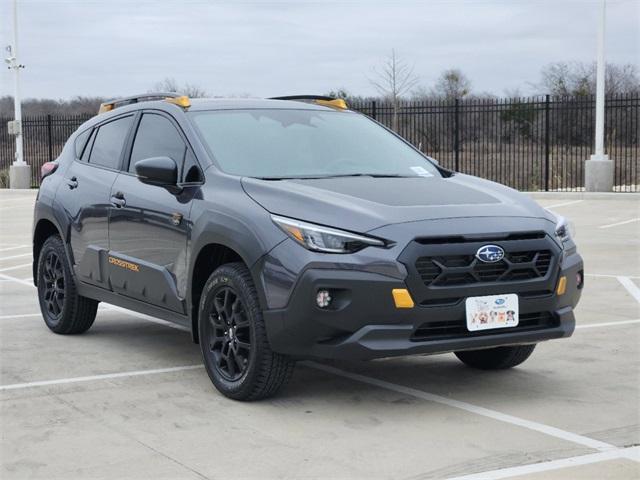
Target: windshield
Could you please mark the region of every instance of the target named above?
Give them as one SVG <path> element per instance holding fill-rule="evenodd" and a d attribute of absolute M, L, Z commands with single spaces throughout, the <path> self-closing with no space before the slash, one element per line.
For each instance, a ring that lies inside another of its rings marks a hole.
<path fill-rule="evenodd" d="M 420 176 L 440 176 L 438 170 L 419 153 L 394 135 L 362 115 L 350 112 L 286 109 L 255 109 L 251 110 L 227 110 L 190 112 L 190 116 L 223 172 L 236 175 L 270 179 L 291 178 L 308 178 L 359 175 L 415 177 Z"/>

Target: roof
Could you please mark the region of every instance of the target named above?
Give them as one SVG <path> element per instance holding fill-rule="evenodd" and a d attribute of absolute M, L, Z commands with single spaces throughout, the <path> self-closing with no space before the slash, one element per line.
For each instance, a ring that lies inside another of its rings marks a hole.
<path fill-rule="evenodd" d="M 329 107 L 312 103 L 290 100 L 261 99 L 257 98 L 214 98 L 210 99 L 191 99 L 191 106 L 188 111 L 220 110 L 231 109 L 259 109 L 263 108 L 284 109 L 301 109 L 331 111 L 335 111 L 334 108 Z"/>

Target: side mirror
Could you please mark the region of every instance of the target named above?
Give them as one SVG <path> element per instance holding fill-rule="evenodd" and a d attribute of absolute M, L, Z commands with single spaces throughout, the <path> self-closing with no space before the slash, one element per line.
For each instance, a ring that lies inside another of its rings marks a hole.
<path fill-rule="evenodd" d="M 178 170 L 176 162 L 168 157 L 164 156 L 162 157 L 154 157 L 141 160 L 135 163 L 135 170 L 139 180 L 145 183 L 160 186 L 176 186 L 178 179 Z"/>

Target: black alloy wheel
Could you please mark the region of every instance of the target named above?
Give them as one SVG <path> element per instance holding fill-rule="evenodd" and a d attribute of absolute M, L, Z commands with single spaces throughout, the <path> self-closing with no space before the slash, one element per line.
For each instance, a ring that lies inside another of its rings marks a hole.
<path fill-rule="evenodd" d="M 222 286 L 214 294 L 213 308 L 209 315 L 210 328 L 208 341 L 210 349 L 215 360 L 215 366 L 223 378 L 233 382 L 239 380 L 245 373 L 249 365 L 251 350 L 251 332 L 249 320 L 246 314 L 246 309 L 242 300 L 231 286 Z"/>
<path fill-rule="evenodd" d="M 44 260 L 42 272 L 43 290 L 42 294 L 44 306 L 51 319 L 56 322 L 59 321 L 63 311 L 65 299 L 65 278 L 62 260 L 55 251 L 49 251 Z"/>

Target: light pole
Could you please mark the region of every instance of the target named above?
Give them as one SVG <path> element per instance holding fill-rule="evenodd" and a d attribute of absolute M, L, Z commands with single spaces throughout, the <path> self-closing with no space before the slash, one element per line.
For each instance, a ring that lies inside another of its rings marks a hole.
<path fill-rule="evenodd" d="M 614 167 L 613 163 L 604 152 L 605 95 L 605 26 L 606 0 L 601 0 L 597 42 L 596 87 L 595 151 L 591 158 L 585 162 L 585 187 L 586 191 L 601 191 L 610 192 L 613 188 L 613 181 Z"/>
<path fill-rule="evenodd" d="M 7 51 L 9 55 L 5 60 L 8 65 L 8 68 L 14 70 L 14 121 L 9 125 L 10 133 L 15 134 L 15 159 L 10 169 L 10 179 L 9 184 L 11 189 L 21 189 L 30 188 L 31 184 L 31 175 L 30 168 L 25 161 L 23 155 L 22 119 L 21 108 L 20 86 L 19 82 L 20 70 L 25 67 L 18 62 L 18 24 L 17 13 L 18 9 L 17 0 L 13 1 L 13 44 L 7 47 Z"/>

